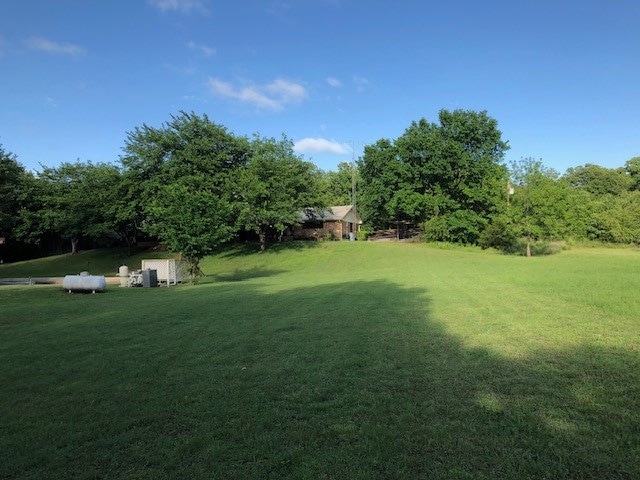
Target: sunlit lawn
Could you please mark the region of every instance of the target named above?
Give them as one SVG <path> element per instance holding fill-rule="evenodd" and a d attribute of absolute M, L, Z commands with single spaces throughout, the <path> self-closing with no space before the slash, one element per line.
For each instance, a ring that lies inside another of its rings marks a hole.
<path fill-rule="evenodd" d="M 208 277 L 199 285 L 156 289 L 109 289 L 102 295 L 68 295 L 56 287 L 0 287 L 0 478 L 148 478 L 473 479 L 518 478 L 640 479 L 640 250 L 576 249 L 550 257 L 525 259 L 466 249 L 438 249 L 416 244 L 340 242 L 315 244 L 291 244 L 259 255 L 247 247 L 229 250 L 203 262 Z"/>

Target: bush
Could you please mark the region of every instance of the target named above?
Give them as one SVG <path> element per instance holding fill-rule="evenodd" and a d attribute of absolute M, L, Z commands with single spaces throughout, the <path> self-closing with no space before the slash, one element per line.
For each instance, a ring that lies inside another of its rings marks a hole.
<path fill-rule="evenodd" d="M 422 226 L 424 230 L 424 237 L 426 241 L 441 241 L 468 244 L 474 244 L 478 241 L 479 233 L 486 221 L 474 212 L 463 210 L 458 210 L 441 216 L 435 216 L 426 221 Z"/>
<path fill-rule="evenodd" d="M 491 248 L 495 248 L 506 253 L 515 253 L 518 249 L 518 239 L 510 225 L 505 219 L 496 218 L 482 231 L 479 237 L 478 243 L 483 249 Z"/>
<path fill-rule="evenodd" d="M 368 239 L 369 233 L 367 230 L 359 230 L 356 235 L 356 239 L 359 241 L 365 241 Z"/>
<path fill-rule="evenodd" d="M 339 239 L 335 234 L 334 232 L 326 232 L 324 236 L 324 240 L 327 241 L 338 241 Z"/>
<path fill-rule="evenodd" d="M 526 256 L 527 244 L 527 239 L 516 235 L 510 223 L 504 218 L 497 217 L 493 219 L 489 225 L 484 229 L 480 235 L 478 243 L 483 249 L 494 248 L 506 254 L 519 255 Z M 554 242 L 543 240 L 537 240 L 531 242 L 531 256 L 551 255 L 559 252 L 567 247 L 566 242 Z"/>
<path fill-rule="evenodd" d="M 543 240 L 536 240 L 531 242 L 531 256 L 543 256 L 556 254 L 566 248 L 566 242 L 558 242 Z M 518 238 L 513 248 L 508 251 L 503 250 L 504 253 L 525 256 L 526 254 L 526 248 L 527 242 L 526 238 Z"/>
<path fill-rule="evenodd" d="M 449 227 L 445 217 L 437 216 L 426 221 L 423 225 L 424 232 L 423 237 L 426 242 L 449 241 L 451 240 L 450 236 Z"/>

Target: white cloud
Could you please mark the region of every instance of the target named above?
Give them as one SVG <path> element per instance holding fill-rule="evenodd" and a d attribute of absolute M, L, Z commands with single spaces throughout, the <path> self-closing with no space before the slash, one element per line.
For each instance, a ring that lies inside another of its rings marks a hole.
<path fill-rule="evenodd" d="M 256 86 L 236 87 L 230 83 L 214 78 L 210 78 L 208 84 L 214 94 L 222 97 L 234 99 L 242 102 L 250 104 L 256 107 L 278 111 L 283 109 L 286 105 L 299 103 L 307 97 L 306 89 L 302 85 L 282 79 L 278 79 L 269 84 L 262 86 Z"/>
<path fill-rule="evenodd" d="M 369 83 L 368 79 L 356 75 L 354 76 L 353 77 L 353 81 L 357 88 L 357 91 L 360 92 L 364 91 L 365 88 Z"/>
<path fill-rule="evenodd" d="M 147 0 L 147 3 L 163 12 L 176 11 L 187 14 L 191 13 L 193 11 L 208 12 L 202 0 Z"/>
<path fill-rule="evenodd" d="M 86 53 L 85 49 L 77 45 L 66 43 L 60 43 L 41 37 L 32 37 L 27 40 L 27 46 L 33 50 L 54 54 L 58 54 L 76 56 L 82 55 Z"/>
<path fill-rule="evenodd" d="M 333 77 L 328 77 L 326 80 L 328 84 L 332 87 L 336 88 L 340 88 L 342 86 L 342 82 L 339 80 Z"/>
<path fill-rule="evenodd" d="M 350 150 L 347 145 L 334 141 L 321 138 L 305 138 L 295 142 L 294 147 L 295 151 L 305 153 L 323 153 L 346 154 L 350 152 Z"/>
<path fill-rule="evenodd" d="M 213 48 L 203 45 L 198 44 L 192 41 L 190 41 L 187 45 L 189 49 L 197 51 L 205 57 L 209 58 L 215 55 L 217 51 Z"/>
<path fill-rule="evenodd" d="M 302 85 L 282 79 L 278 79 L 266 86 L 266 90 L 274 97 L 279 98 L 281 102 L 286 104 L 293 103 L 299 103 L 307 97 L 306 89 Z"/>

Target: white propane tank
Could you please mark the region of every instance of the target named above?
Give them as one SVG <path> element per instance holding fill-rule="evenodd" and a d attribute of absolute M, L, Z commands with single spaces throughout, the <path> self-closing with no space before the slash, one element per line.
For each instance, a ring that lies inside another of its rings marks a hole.
<path fill-rule="evenodd" d="M 68 275 L 64 277 L 62 287 L 70 293 L 74 291 L 89 291 L 95 293 L 104 291 L 106 287 L 106 280 L 104 276 L 82 275 Z"/>
<path fill-rule="evenodd" d="M 124 265 L 123 265 L 119 267 L 119 269 L 120 287 L 128 287 L 129 285 L 129 270 L 128 266 Z"/>

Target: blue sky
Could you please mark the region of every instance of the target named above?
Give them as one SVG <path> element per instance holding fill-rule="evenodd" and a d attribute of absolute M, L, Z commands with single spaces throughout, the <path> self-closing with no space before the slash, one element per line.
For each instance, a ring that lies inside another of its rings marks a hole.
<path fill-rule="evenodd" d="M 592 163 L 616 168 L 640 153 L 640 3 L 636 0 L 510 0 L 390 1 L 366 0 L 109 0 L 18 0 L 1 2 L 0 11 L 0 143 L 30 169 L 71 161 L 118 162 L 128 132 L 143 124 L 159 127 L 181 110 L 203 114 L 238 135 L 287 136 L 296 142 L 297 151 L 326 171 L 361 154 L 363 144 L 400 136 L 412 121 L 423 117 L 435 123 L 440 109 L 488 110 L 511 147 L 506 160 L 532 156 L 563 173 L 568 167 Z"/>

